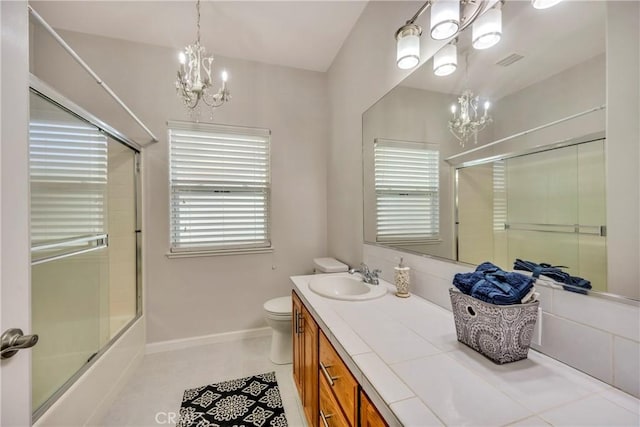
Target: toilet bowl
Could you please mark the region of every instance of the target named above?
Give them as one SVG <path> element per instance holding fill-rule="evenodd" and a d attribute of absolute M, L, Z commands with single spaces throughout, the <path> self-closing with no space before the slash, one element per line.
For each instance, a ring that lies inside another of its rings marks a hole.
<path fill-rule="evenodd" d="M 270 360 L 276 364 L 285 364 L 292 363 L 292 355 L 293 351 L 292 344 L 292 328 L 291 324 L 292 318 L 292 300 L 290 296 L 271 299 L 263 304 L 266 322 L 273 330 L 270 355 Z"/>
<path fill-rule="evenodd" d="M 293 354 L 292 341 L 292 300 L 290 296 L 285 296 L 272 299 L 263 304 L 265 318 L 267 323 L 273 329 L 270 356 L 271 361 L 276 364 L 287 364 L 292 363 Z M 329 273 L 344 272 L 348 271 L 348 266 L 333 258 L 323 258 L 314 258 L 314 273 Z"/>

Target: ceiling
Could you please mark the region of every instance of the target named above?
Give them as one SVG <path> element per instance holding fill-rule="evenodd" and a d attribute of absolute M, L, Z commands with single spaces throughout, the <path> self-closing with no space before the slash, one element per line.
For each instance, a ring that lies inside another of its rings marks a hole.
<path fill-rule="evenodd" d="M 485 50 L 476 50 L 471 47 L 471 29 L 466 30 L 458 38 L 458 69 L 450 76 L 438 77 L 433 74 L 433 62 L 429 60 L 402 82 L 402 86 L 458 95 L 465 89 L 471 88 L 476 94 L 495 100 L 542 80 L 605 52 L 605 22 L 606 6 L 604 1 L 567 1 L 545 10 L 534 9 L 528 1 L 506 1 L 503 7 L 503 33 L 501 41 L 492 48 Z M 521 54 L 524 58 L 506 67 L 495 64 L 513 53 Z M 423 34 L 422 39 L 428 38 L 428 34 Z"/>
<path fill-rule="evenodd" d="M 365 7 L 366 1 L 341 0 L 335 1 L 221 1 L 201 0 L 201 42 L 212 53 L 224 56 L 322 72 L 327 70 Z M 196 39 L 196 1 L 86 1 L 30 1 L 33 8 L 54 28 L 174 48 L 176 52 Z"/>

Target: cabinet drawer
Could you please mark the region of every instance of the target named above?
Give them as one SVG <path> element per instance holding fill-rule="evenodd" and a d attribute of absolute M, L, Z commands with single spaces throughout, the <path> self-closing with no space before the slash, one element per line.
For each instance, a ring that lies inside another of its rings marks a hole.
<path fill-rule="evenodd" d="M 348 420 L 350 425 L 356 426 L 357 422 L 357 407 L 358 385 L 356 381 L 344 363 L 326 337 L 324 333 L 320 333 L 319 352 L 319 364 L 320 376 L 324 378 L 329 388 L 335 395 L 336 400 L 338 401 Z"/>
<path fill-rule="evenodd" d="M 319 402 L 318 425 L 321 427 L 347 427 L 351 425 L 342 412 L 339 404 L 336 399 L 326 378 L 321 375 L 319 383 L 320 385 Z"/>

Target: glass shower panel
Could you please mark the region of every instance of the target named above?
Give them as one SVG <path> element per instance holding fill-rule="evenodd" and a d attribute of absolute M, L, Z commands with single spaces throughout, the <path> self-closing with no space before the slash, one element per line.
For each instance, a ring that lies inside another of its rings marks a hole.
<path fill-rule="evenodd" d="M 107 286 L 108 269 L 106 248 L 32 266 L 32 330 L 40 336 L 38 344 L 32 351 L 32 404 L 35 411 L 61 388 L 76 372 L 82 368 L 101 347 L 101 326 L 99 313 L 103 311 L 101 293 Z"/>
<path fill-rule="evenodd" d="M 137 314 L 137 302 L 136 214 L 136 155 L 134 151 L 125 146 L 109 139 L 108 150 L 108 188 L 107 192 L 108 206 L 109 258 L 108 320 L 109 324 L 109 340 L 117 335 Z"/>
<path fill-rule="evenodd" d="M 580 228 L 578 252 L 579 262 L 579 276 L 589 279 L 594 290 L 607 292 L 607 269 L 606 234 L 604 226 L 606 225 L 606 184 L 604 140 L 578 145 L 578 213 Z"/>
<path fill-rule="evenodd" d="M 573 225 L 578 224 L 578 190 L 577 147 L 573 146 L 514 158 L 506 160 L 506 173 L 507 189 L 508 259 L 512 262 L 517 258 L 548 264 L 567 266 L 565 270 L 573 275 L 577 275 L 579 270 L 578 249 L 578 236 Z"/>
<path fill-rule="evenodd" d="M 61 387 L 100 350 L 101 337 L 109 334 L 100 318 L 106 307 L 105 293 L 108 289 L 108 267 L 106 211 L 107 199 L 107 139 L 99 130 L 33 93 L 30 100 L 30 181 L 31 203 L 32 289 L 32 330 L 41 337 L 38 346 L 34 347 L 32 355 L 32 386 L 33 406 L 36 410 Z"/>

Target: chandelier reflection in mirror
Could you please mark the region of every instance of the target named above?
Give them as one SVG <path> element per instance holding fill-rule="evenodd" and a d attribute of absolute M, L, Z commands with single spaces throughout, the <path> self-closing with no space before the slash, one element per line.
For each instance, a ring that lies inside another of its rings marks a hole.
<path fill-rule="evenodd" d="M 490 105 L 490 101 L 485 101 L 483 107 L 483 114 L 479 116 L 478 106 L 480 101 L 479 96 L 475 96 L 471 90 L 465 90 L 458 98 L 459 109 L 456 105 L 451 105 L 452 118 L 448 123 L 448 127 L 452 134 L 459 140 L 462 148 L 472 135 L 477 145 L 477 136 L 478 132 L 484 129 L 488 124 L 492 122 L 492 119 L 488 112 Z"/>
<path fill-rule="evenodd" d="M 230 100 L 230 93 L 227 87 L 227 83 L 228 75 L 226 71 L 222 71 L 221 76 L 222 86 L 213 94 L 212 65 L 214 60 L 213 55 L 208 54 L 204 46 L 200 45 L 200 0 L 196 2 L 197 18 L 197 38 L 195 43 L 187 46 L 179 54 L 179 59 L 180 65 L 177 74 L 176 87 L 178 95 L 182 100 L 185 106 L 190 110 L 192 114 L 199 115 L 197 109 L 203 104 L 212 109 L 220 106 Z"/>

